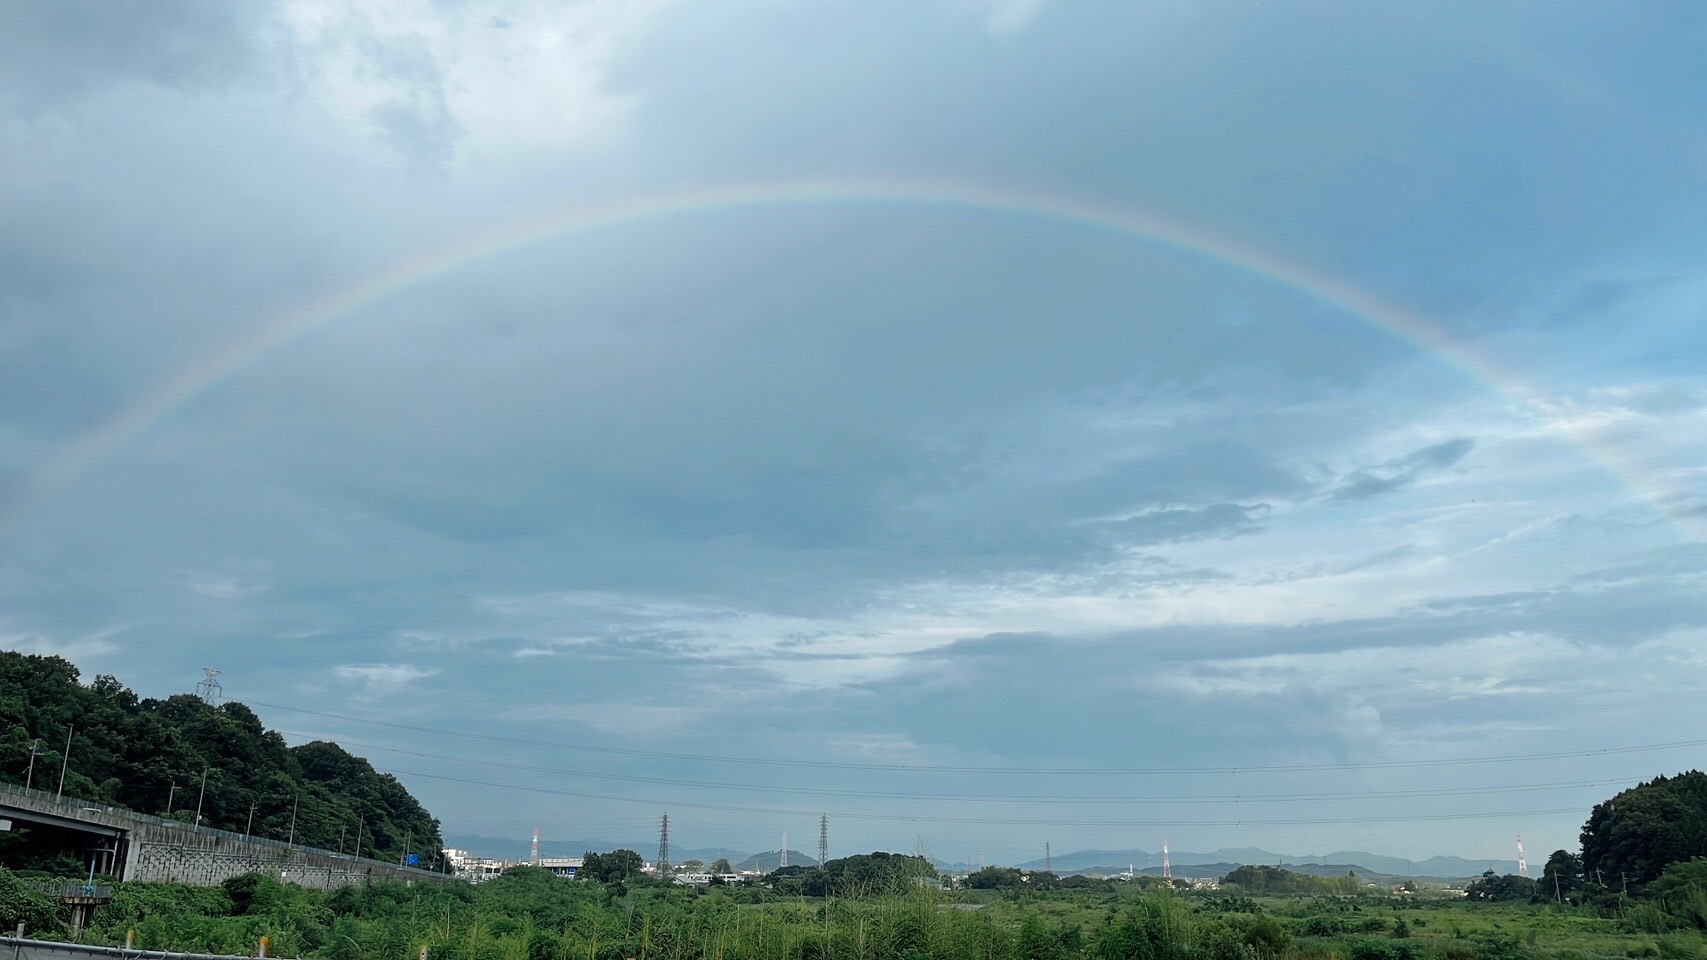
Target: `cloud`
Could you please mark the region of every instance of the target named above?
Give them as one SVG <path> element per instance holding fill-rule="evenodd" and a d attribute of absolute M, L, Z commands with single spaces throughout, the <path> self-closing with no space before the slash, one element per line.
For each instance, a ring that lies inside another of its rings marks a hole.
<path fill-rule="evenodd" d="M 14 511 L 0 529 L 0 642 L 70 652 L 152 696 L 181 690 L 209 663 L 238 699 L 281 683 L 301 708 L 466 733 L 658 752 L 917 763 L 919 770 L 850 772 L 841 785 L 898 794 L 973 789 L 928 766 L 1191 766 L 1547 750 L 1562 729 L 1628 744 L 1699 715 L 1702 468 L 1707 461 L 1698 232 L 1707 193 L 1692 125 L 1699 55 L 1656 15 L 1588 11 L 1541 37 L 1527 13 L 1457 5 L 1400 15 L 1373 5 L 1254 6 L 1235 15 L 1165 4 L 1087 5 L 971 0 L 933 4 L 586 2 L 191 3 L 140 15 L 67 3 L 19 9 L 0 44 L 0 486 L 25 490 L 44 464 L 288 318 L 316 318 Z M 926 183 L 1072 196 L 1083 210 L 1177 224 L 1152 239 L 1014 207 L 877 201 L 835 185 L 805 200 L 676 207 L 664 198 L 799 180 Z M 546 825 L 563 810 L 528 796 L 410 783 L 447 825 L 491 813 Z M 1506 824 L 1378 825 L 1393 842 L 1506 848 Z M 1399 305 L 1433 332 L 1407 339 L 1352 309 L 1356 289 Z M 565 217 L 650 198 L 655 214 L 558 234 Z M 1495 390 L 1417 344 L 1454 344 L 1518 387 Z M 861 819 L 847 849 L 913 844 L 913 828 Z M 898 816 L 945 809 L 893 798 L 846 798 L 846 811 Z M 623 823 L 635 809 L 589 799 L 575 823 Z M 1347 790 L 1379 788 L 1409 773 L 1324 773 Z M 658 778 L 657 756 L 601 754 L 614 770 Z M 670 761 L 685 779 L 738 780 L 714 762 Z M 801 786 L 799 770 L 754 768 L 752 786 Z M 388 727 L 400 747 L 452 754 L 446 743 Z M 1193 775 L 1181 792 L 1234 793 L 1246 784 Z M 706 835 L 776 827 L 720 812 Z M 1577 43 L 1614 25 L 1627 57 Z M 526 763 L 521 746 L 483 739 L 478 754 Z M 940 844 L 962 850 L 972 827 L 944 825 Z M 683 795 L 655 784 L 647 810 Z"/>
<path fill-rule="evenodd" d="M 1426 476 L 1445 470 L 1461 461 L 1476 445 L 1472 438 L 1460 437 L 1423 448 L 1405 456 L 1375 466 L 1360 468 L 1342 477 L 1328 493 L 1328 499 L 1341 501 L 1364 500 L 1390 493 L 1408 486 Z"/>
<path fill-rule="evenodd" d="M 1148 545 L 1198 539 L 1206 537 L 1230 537 L 1255 533 L 1259 528 L 1257 522 L 1269 513 L 1269 507 L 1263 504 L 1251 505 L 1220 503 L 1198 508 L 1155 508 L 1124 516 L 1106 524 L 1125 544 Z"/>
<path fill-rule="evenodd" d="M 437 675 L 440 671 L 436 668 L 423 668 L 405 664 L 376 664 L 345 664 L 336 666 L 332 672 L 337 679 L 362 686 L 364 695 L 371 697 L 392 696 L 401 693 L 417 681 Z"/>

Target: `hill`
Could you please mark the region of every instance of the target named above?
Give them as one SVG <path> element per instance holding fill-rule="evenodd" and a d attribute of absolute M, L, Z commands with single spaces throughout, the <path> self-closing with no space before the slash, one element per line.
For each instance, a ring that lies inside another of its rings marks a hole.
<path fill-rule="evenodd" d="M 780 868 L 781 851 L 767 851 L 753 855 L 733 864 L 736 871 L 756 871 L 770 872 Z M 788 862 L 790 866 L 814 867 L 818 865 L 818 861 L 795 850 L 788 850 Z"/>
<path fill-rule="evenodd" d="M 240 701 L 214 705 L 188 694 L 144 700 L 107 674 L 82 685 L 77 667 L 62 658 L 0 652 L 0 780 L 21 784 L 27 779 L 32 742 L 39 741 L 33 785 L 56 787 L 69 729 L 71 735 L 63 794 L 193 823 L 199 814 L 203 825 L 335 850 L 343 849 L 389 860 L 420 851 L 423 866 L 431 865 L 443 844 L 438 821 L 391 775 L 376 772 L 368 761 L 321 740 L 291 748 Z M 27 862 L 43 853 L 30 845 L 47 841 L 27 830 L 0 836 L 0 854 L 9 863 Z M 44 780 L 46 770 L 54 772 L 54 783 Z"/>
<path fill-rule="evenodd" d="M 1178 876 L 1201 876 L 1202 871 L 1182 872 L 1182 868 L 1253 864 L 1280 865 L 1303 872 L 1317 872 L 1310 867 L 1336 867 L 1342 876 L 1345 870 L 1356 869 L 1360 876 L 1445 879 L 1462 879 L 1477 876 L 1492 868 L 1498 873 L 1516 873 L 1516 860 L 1472 859 L 1453 856 L 1437 856 L 1417 861 L 1360 851 L 1339 851 L 1324 855 L 1301 855 L 1277 853 L 1257 848 L 1230 848 L 1212 852 L 1172 851 L 1168 857 L 1173 871 Z M 1052 857 L 1057 874 L 1084 873 L 1110 875 L 1124 872 L 1130 867 L 1139 874 L 1160 875 L 1162 858 L 1160 853 L 1133 848 L 1116 850 L 1084 850 Z M 1024 870 L 1043 870 L 1044 860 L 1040 858 L 1015 865 Z"/>

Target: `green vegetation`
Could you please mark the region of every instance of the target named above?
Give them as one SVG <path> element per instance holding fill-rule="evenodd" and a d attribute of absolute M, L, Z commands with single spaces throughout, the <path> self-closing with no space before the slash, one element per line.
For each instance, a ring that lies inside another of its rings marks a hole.
<path fill-rule="evenodd" d="M 1223 878 L 1222 885 L 1233 891 L 1256 895 L 1348 895 L 1358 893 L 1363 885 L 1353 874 L 1343 877 L 1322 877 L 1298 873 L 1278 867 L 1262 865 L 1246 865 L 1233 870 Z"/>
<path fill-rule="evenodd" d="M 1707 773 L 1689 771 L 1670 778 L 1662 776 L 1622 792 L 1595 807 L 1581 833 L 1583 871 L 1603 887 L 1638 888 L 1657 879 L 1669 864 L 1707 856 Z"/>
<path fill-rule="evenodd" d="M 0 651 L 0 780 L 20 784 L 28 777 L 32 741 L 40 741 L 33 772 L 34 787 L 56 790 L 69 727 L 72 732 L 64 795 L 193 823 L 199 801 L 203 824 L 243 833 L 253 817 L 253 835 L 326 848 L 355 851 L 359 833 L 362 854 L 396 860 L 405 850 L 438 852 L 443 846 L 439 825 L 393 776 L 377 773 L 367 761 L 325 741 L 289 747 L 246 706 L 233 701 L 214 706 L 190 695 L 144 700 L 108 675 L 83 686 L 77 668 L 64 659 Z M 0 863 L 63 875 L 81 876 L 76 861 L 65 862 L 56 838 L 36 830 L 0 834 Z M 207 771 L 205 797 L 200 793 L 203 771 Z"/>
<path fill-rule="evenodd" d="M 112 903 L 97 910 L 85 941 L 118 945 L 132 929 L 141 948 L 251 955 L 261 936 L 269 938 L 273 955 L 353 960 L 413 960 L 425 946 L 434 960 L 912 960 L 1452 960 L 1519 958 L 1563 960 L 1622 957 L 1707 958 L 1701 879 L 1707 860 L 1653 884 L 1667 895 L 1628 902 L 1620 912 L 1369 890 L 1353 895 L 1247 896 L 1094 879 L 1073 890 L 986 889 L 951 892 L 913 881 L 891 888 L 815 897 L 783 894 L 758 883 L 692 889 L 638 875 L 605 883 L 561 878 L 524 866 L 482 885 L 381 882 L 332 892 L 304 890 L 258 874 L 238 878 L 219 888 L 123 884 Z M 0 923 L 14 926 L 20 916 L 40 936 L 57 932 L 41 925 L 54 908 L 0 870 Z M 892 879 L 908 877 L 914 858 L 877 854 L 847 859 L 839 873 L 852 878 L 873 870 Z M 792 869 L 776 881 L 801 877 Z"/>

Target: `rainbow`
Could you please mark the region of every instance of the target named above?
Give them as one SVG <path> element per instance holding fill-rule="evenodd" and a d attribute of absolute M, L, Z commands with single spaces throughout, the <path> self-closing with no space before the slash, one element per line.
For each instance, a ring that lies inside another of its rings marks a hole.
<path fill-rule="evenodd" d="M 915 180 L 802 180 L 683 190 L 583 207 L 495 230 L 418 258 L 402 261 L 355 284 L 280 317 L 164 383 L 108 421 L 63 445 L 25 481 L 21 493 L 0 511 L 0 535 L 37 504 L 65 489 L 95 464 L 202 395 L 281 347 L 438 277 L 548 241 L 596 231 L 686 216 L 752 209 L 861 204 L 922 206 L 1060 223 L 1108 233 L 1187 256 L 1209 260 L 1291 290 L 1401 340 L 1521 403 L 1697 541 L 1707 540 L 1664 492 L 1572 428 L 1538 392 L 1487 362 L 1435 324 L 1340 279 L 1175 220 L 1074 197 L 1003 186 Z"/>

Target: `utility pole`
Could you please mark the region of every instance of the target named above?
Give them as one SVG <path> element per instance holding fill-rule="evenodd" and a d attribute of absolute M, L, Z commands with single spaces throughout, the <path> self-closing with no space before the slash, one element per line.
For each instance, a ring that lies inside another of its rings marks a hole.
<path fill-rule="evenodd" d="M 165 810 L 164 815 L 170 817 L 172 812 L 175 796 L 176 784 L 174 779 L 170 785 L 168 801 Z"/>
<path fill-rule="evenodd" d="M 73 726 L 68 723 L 68 730 L 65 750 L 62 759 L 62 767 L 56 799 L 63 797 L 63 789 L 66 773 L 68 766 L 69 752 L 71 747 Z"/>
<path fill-rule="evenodd" d="M 30 789 L 33 778 L 33 768 L 36 757 L 39 755 L 40 738 L 37 738 L 32 741 L 30 750 L 29 763 L 26 779 L 26 790 Z"/>
<path fill-rule="evenodd" d="M 294 827 L 296 819 L 298 806 L 300 798 L 300 794 L 296 794 L 293 799 L 293 804 L 288 836 L 287 845 L 294 845 Z"/>
<path fill-rule="evenodd" d="M 257 805 L 257 801 L 252 801 L 244 833 L 245 837 L 249 837 L 252 833 L 253 817 Z"/>
<path fill-rule="evenodd" d="M 195 819 L 195 825 L 200 826 L 202 819 L 203 802 L 205 799 L 205 790 L 209 768 L 204 766 L 204 771 L 201 778 L 200 790 Z"/>

